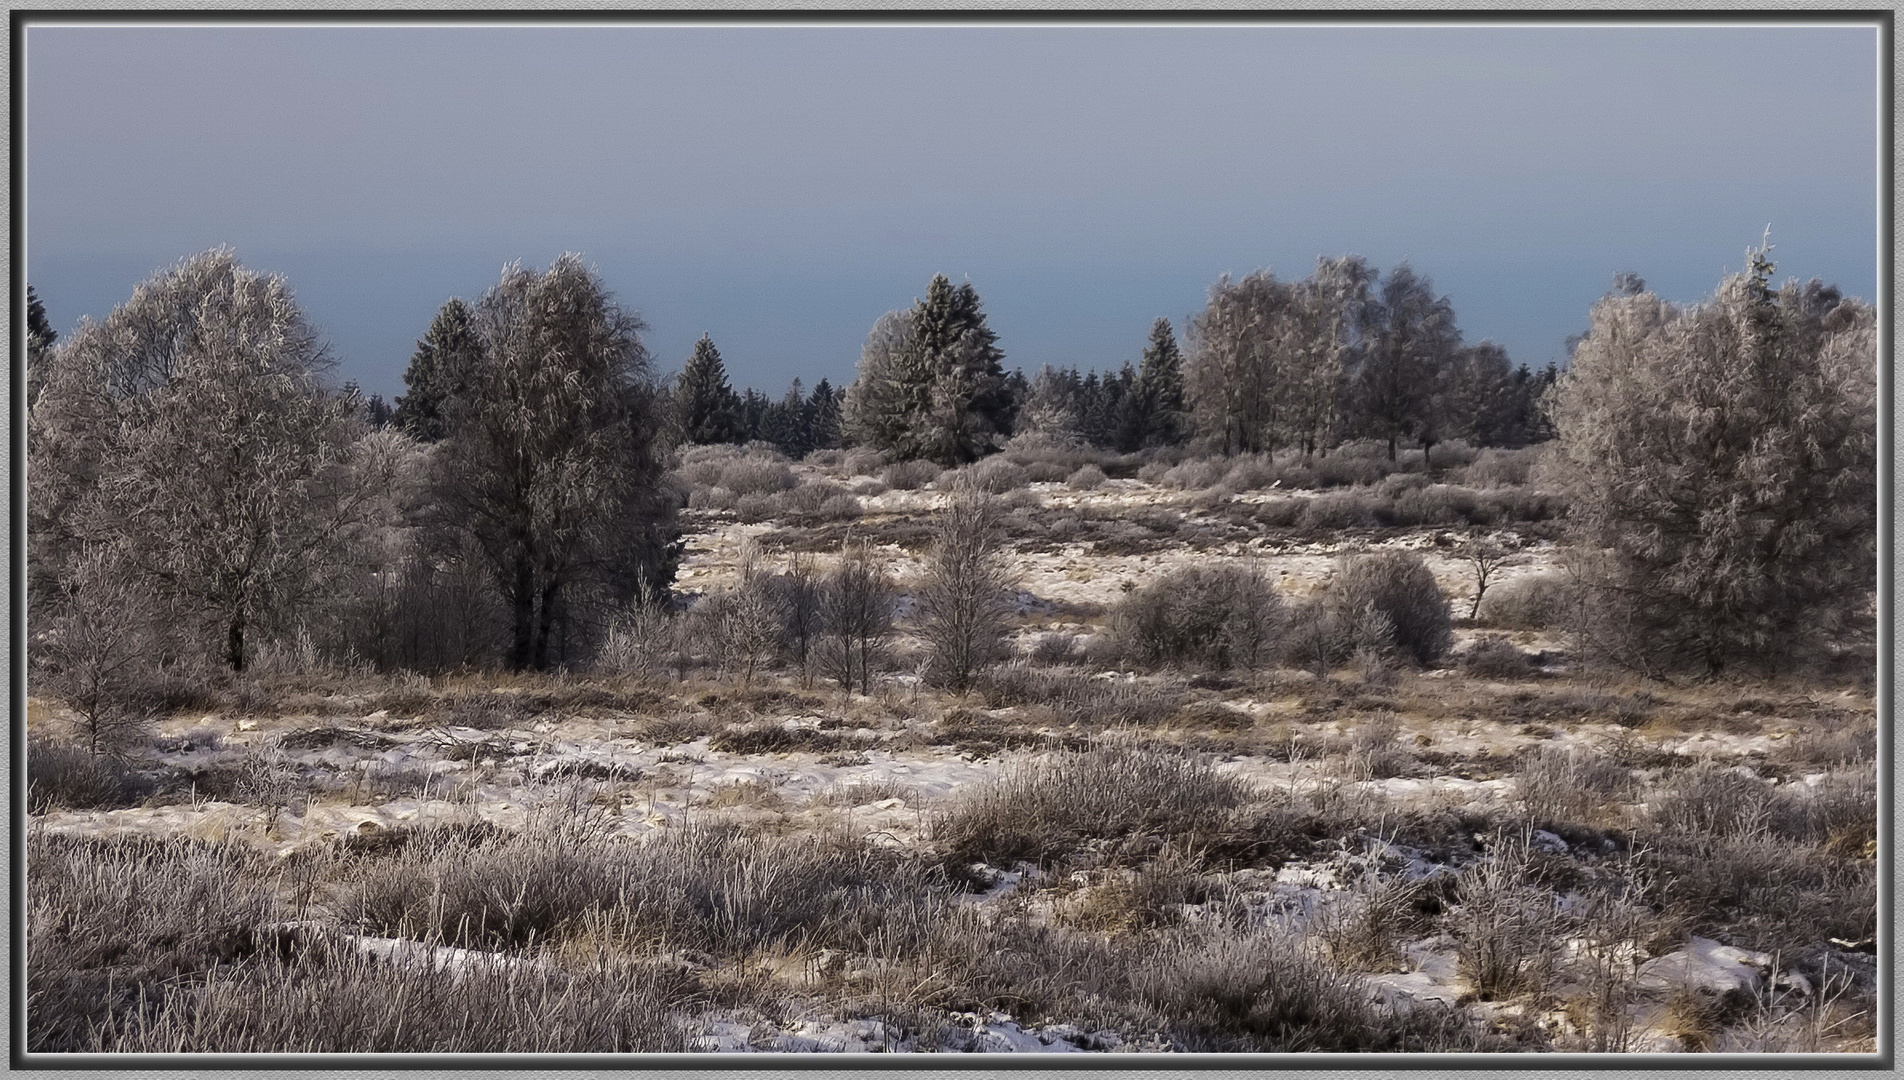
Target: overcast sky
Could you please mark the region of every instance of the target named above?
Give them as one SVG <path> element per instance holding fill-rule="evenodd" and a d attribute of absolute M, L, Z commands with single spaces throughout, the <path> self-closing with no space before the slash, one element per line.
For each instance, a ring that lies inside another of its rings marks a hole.
<path fill-rule="evenodd" d="M 1213 279 L 1266 267 L 1300 278 L 1321 254 L 1360 253 L 1384 269 L 1405 258 L 1452 299 L 1466 339 L 1500 341 L 1518 363 L 1556 360 L 1616 271 L 1633 269 L 1668 298 L 1704 296 L 1771 224 L 1780 276 L 1821 277 L 1865 298 L 1876 292 L 1878 40 L 1874 28 L 1345 26 L 789 27 L 66 27 L 38 24 L 26 31 L 27 272 L 59 331 L 124 301 L 138 281 L 186 254 L 229 243 L 249 266 L 284 273 L 341 361 L 341 376 L 392 397 L 414 345 L 445 298 L 479 296 L 510 259 L 541 267 L 563 250 L 581 251 L 625 304 L 643 313 L 659 367 L 676 371 L 701 333 L 711 333 L 737 383 L 779 392 L 791 378 L 849 380 L 866 331 L 883 311 L 908 305 L 937 271 L 975 284 L 1011 366 L 1112 366 L 1138 357 L 1152 319 L 1195 312 Z"/>

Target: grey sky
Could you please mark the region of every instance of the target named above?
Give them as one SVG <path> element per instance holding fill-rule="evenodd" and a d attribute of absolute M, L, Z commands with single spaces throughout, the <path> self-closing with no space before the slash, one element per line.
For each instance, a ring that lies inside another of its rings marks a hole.
<path fill-rule="evenodd" d="M 563 249 L 582 251 L 624 301 L 645 315 L 659 366 L 676 370 L 701 332 L 712 333 L 737 381 L 778 392 L 791 377 L 849 379 L 865 332 L 883 311 L 908 304 L 935 271 L 974 282 L 1012 365 L 1112 366 L 1137 357 L 1152 318 L 1187 316 L 1221 272 L 1305 275 L 1318 255 L 1359 252 L 1385 268 L 1406 257 L 1452 299 L 1466 337 L 1501 341 L 1517 362 L 1556 360 L 1616 270 L 1633 269 L 1676 300 L 1704 295 L 1770 222 L 1781 276 L 1820 277 L 1867 298 L 1876 291 L 1877 32 L 1847 27 L 846 27 L 549 27 L 30 27 L 26 44 L 27 270 L 58 328 L 107 312 L 158 266 L 226 242 L 251 266 L 284 272 L 342 360 L 341 374 L 390 397 L 416 340 L 447 296 L 476 297 L 511 258 L 542 266 Z"/>

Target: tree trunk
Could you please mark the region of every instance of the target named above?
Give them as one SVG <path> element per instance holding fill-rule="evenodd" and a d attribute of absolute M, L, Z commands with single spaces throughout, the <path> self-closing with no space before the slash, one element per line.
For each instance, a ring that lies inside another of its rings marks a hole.
<path fill-rule="evenodd" d="M 523 671 L 530 661 L 533 624 L 534 592 L 532 588 L 532 572 L 529 560 L 524 557 L 517 560 L 514 585 L 511 590 L 512 618 L 512 643 L 507 664 L 511 671 Z"/>
<path fill-rule="evenodd" d="M 1388 437 L 1388 458 L 1391 462 L 1395 462 L 1398 457 L 1398 437 L 1392 430 Z"/>
<path fill-rule="evenodd" d="M 235 614 L 228 628 L 226 648 L 227 660 L 233 672 L 242 673 L 246 667 L 245 633 L 246 621 L 244 613 Z"/>
<path fill-rule="evenodd" d="M 559 582 L 552 582 L 541 591 L 539 617 L 536 624 L 531 655 L 531 664 L 535 670 L 543 671 L 549 668 L 549 644 L 554 630 L 560 586 Z"/>

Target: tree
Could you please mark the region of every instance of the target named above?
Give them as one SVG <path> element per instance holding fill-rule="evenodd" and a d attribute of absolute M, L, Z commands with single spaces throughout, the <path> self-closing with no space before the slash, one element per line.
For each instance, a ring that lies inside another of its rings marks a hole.
<path fill-rule="evenodd" d="M 1316 271 L 1299 285 L 1297 305 L 1302 359 L 1288 392 L 1291 435 L 1308 458 L 1318 450 L 1334 444 L 1340 429 L 1344 383 L 1365 344 L 1375 309 L 1368 293 L 1377 273 L 1358 255 L 1319 258 Z"/>
<path fill-rule="evenodd" d="M 1137 376 L 1136 424 L 1142 446 L 1173 445 L 1183 440 L 1186 409 L 1181 354 L 1168 319 L 1158 318 L 1153 324 Z"/>
<path fill-rule="evenodd" d="M 1461 339 L 1448 298 L 1434 295 L 1431 282 L 1404 263 L 1389 272 L 1382 284 L 1366 347 L 1360 351 L 1352 385 L 1353 411 L 1361 433 L 1387 441 L 1390 461 L 1396 459 L 1399 439 L 1404 435 L 1417 437 L 1428 451 L 1441 437 L 1436 406 L 1443 375 Z"/>
<path fill-rule="evenodd" d="M 826 379 L 822 378 L 815 387 L 808 401 L 808 424 L 810 444 L 810 449 L 831 449 L 840 447 L 842 438 L 842 397 Z"/>
<path fill-rule="evenodd" d="M 1449 437 L 1464 438 L 1477 445 L 1500 446 L 1515 435 L 1517 408 L 1515 375 L 1505 350 L 1490 340 L 1459 348 L 1451 356 L 1436 403 L 1442 415 L 1439 427 Z"/>
<path fill-rule="evenodd" d="M 1003 356 L 985 319 L 979 297 L 969 282 L 955 288 L 943 274 L 934 276 L 925 295 L 909 312 L 890 312 L 876 323 L 863 350 L 859 372 L 847 400 L 846 423 L 855 440 L 907 459 L 924 458 L 949 466 L 977 460 L 1009 434 L 1014 401 L 1001 365 Z"/>
<path fill-rule="evenodd" d="M 676 404 L 685 441 L 698 444 L 726 443 L 740 441 L 742 431 L 741 400 L 728 382 L 721 356 L 708 335 L 704 334 L 696 343 L 692 354 L 679 376 L 676 391 Z"/>
<path fill-rule="evenodd" d="M 424 338 L 420 340 L 403 377 L 409 393 L 397 397 L 391 421 L 420 442 L 433 443 L 446 436 L 448 402 L 461 393 L 480 359 L 480 345 L 469 308 L 460 298 L 450 298 L 436 314 Z"/>
<path fill-rule="evenodd" d="M 1218 442 L 1225 454 L 1271 452 L 1289 435 L 1288 388 L 1292 378 L 1297 327 L 1294 289 L 1264 269 L 1233 282 L 1227 275 L 1212 286 L 1206 307 L 1189 324 L 1193 347 L 1186 379 L 1197 424 Z"/>
<path fill-rule="evenodd" d="M 1703 303 L 1680 308 L 1628 284 L 1598 302 L 1568 371 L 1559 377 L 1554 416 L 1572 507 L 1568 520 L 1578 542 L 1591 617 L 1582 628 L 1589 646 L 1620 663 L 1646 670 L 1687 670 L 1712 675 L 1738 663 L 1771 670 L 1824 650 L 1870 603 L 1876 568 L 1876 326 L 1871 308 L 1815 281 L 1772 289 L 1769 249 L 1761 247 Z"/>
<path fill-rule="evenodd" d="M 81 553 L 61 586 L 61 594 L 44 608 L 52 614 L 34 640 L 32 674 L 35 693 L 64 701 L 77 716 L 80 736 L 93 755 L 121 750 L 145 733 L 149 719 L 136 700 L 156 666 L 159 652 L 151 594 L 128 568 L 117 564 L 125 551 L 120 544 L 116 550 L 92 546 Z"/>
<path fill-rule="evenodd" d="M 1004 654 L 1006 621 L 1011 611 L 1008 591 L 1011 583 L 1004 557 L 1004 531 L 999 506 L 993 497 L 971 485 L 957 487 L 934 523 L 932 548 L 917 597 L 923 636 L 930 649 L 928 675 L 934 683 L 961 695 L 969 689 L 975 676 Z"/>
<path fill-rule="evenodd" d="M 449 409 L 449 437 L 437 457 L 436 500 L 445 523 L 466 533 L 484 553 L 509 611 L 510 641 L 506 661 L 511 670 L 545 669 L 584 648 L 579 609 L 593 596 L 603 610 L 620 610 L 637 594 L 666 592 L 676 554 L 674 506 L 655 444 L 656 422 L 652 365 L 639 335 L 645 324 L 620 306 L 578 255 L 564 253 L 541 275 L 512 263 L 477 305 L 474 317 L 483 359 Z"/>
<path fill-rule="evenodd" d="M 47 354 L 56 341 L 58 336 L 48 318 L 46 311 L 33 286 L 29 283 L 28 292 L 26 356 L 27 362 L 27 405 L 30 410 L 38 396 Z"/>
<path fill-rule="evenodd" d="M 894 591 L 885 565 L 869 545 L 848 543 L 823 583 L 821 598 L 823 634 L 819 642 L 821 666 L 848 692 L 857 680 L 862 694 L 870 694 L 873 676 L 893 627 Z"/>
<path fill-rule="evenodd" d="M 223 659 L 234 671 L 245 670 L 249 629 L 293 609 L 325 584 L 325 573 L 370 499 L 348 462 L 361 427 L 356 400 L 324 389 L 318 379 L 329 358 L 281 277 L 246 271 L 228 248 L 189 258 L 144 283 L 102 323 L 84 322 L 50 358 L 47 382 L 29 424 L 29 453 L 34 461 L 31 519 L 39 581 L 48 596 L 84 546 L 124 544 L 126 564 L 177 610 L 208 618 L 221 638 Z"/>

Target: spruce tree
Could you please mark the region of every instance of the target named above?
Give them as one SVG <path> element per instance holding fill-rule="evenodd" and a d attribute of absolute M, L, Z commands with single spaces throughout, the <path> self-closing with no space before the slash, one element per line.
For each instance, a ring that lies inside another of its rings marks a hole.
<path fill-rule="evenodd" d="M 815 387 L 807 402 L 807 424 L 809 441 L 811 449 L 835 449 L 841 445 L 842 425 L 842 395 L 833 388 L 827 379 L 823 377 Z"/>
<path fill-rule="evenodd" d="M 1003 354 L 986 322 L 978 295 L 969 283 L 954 287 L 942 273 L 931 280 L 925 297 L 906 313 L 890 313 L 876 325 L 863 351 L 859 374 L 848 403 L 848 422 L 855 439 L 905 458 L 925 458 L 950 466 L 977 460 L 1009 433 L 1014 400 L 1001 366 Z"/>
<path fill-rule="evenodd" d="M 721 356 L 708 335 L 704 334 L 695 345 L 693 353 L 679 376 L 676 396 L 683 436 L 686 442 L 700 444 L 739 442 L 742 434 L 741 400 L 728 383 Z"/>
<path fill-rule="evenodd" d="M 28 289 L 27 382 L 27 401 L 29 409 L 37 398 L 44 370 L 44 360 L 47 352 L 57 338 L 57 333 L 53 330 L 44 307 L 30 283 Z"/>
<path fill-rule="evenodd" d="M 422 442 L 435 442 L 445 437 L 449 427 L 448 410 L 451 401 L 464 390 L 471 373 L 479 362 L 481 348 L 470 309 L 460 299 L 452 298 L 442 306 L 418 345 L 403 378 L 410 392 L 397 398 L 391 421 L 399 428 Z"/>
<path fill-rule="evenodd" d="M 1153 323 L 1148 344 L 1144 350 L 1138 376 L 1138 394 L 1142 443 L 1146 445 L 1173 445 L 1181 441 L 1184 435 L 1185 398 L 1180 352 L 1169 319 L 1159 318 Z"/>

